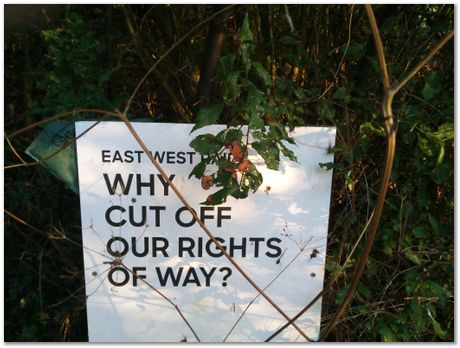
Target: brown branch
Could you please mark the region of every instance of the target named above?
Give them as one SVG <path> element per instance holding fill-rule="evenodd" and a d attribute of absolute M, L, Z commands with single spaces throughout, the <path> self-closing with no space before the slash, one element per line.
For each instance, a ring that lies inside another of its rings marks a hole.
<path fill-rule="evenodd" d="M 41 125 L 46 123 L 73 115 L 77 113 L 92 113 L 105 114 L 113 116 L 117 116 L 119 114 L 116 112 L 111 112 L 106 110 L 96 109 L 75 109 L 75 110 L 64 112 L 34 123 L 18 130 L 11 133 L 8 136 L 10 139 L 22 133 Z"/>
<path fill-rule="evenodd" d="M 384 49 L 378 27 L 377 22 L 375 18 L 373 10 L 371 5 L 364 5 L 368 16 L 376 48 L 380 66 L 383 74 L 383 83 L 385 94 L 390 87 L 390 81 L 384 53 Z"/>
<path fill-rule="evenodd" d="M 262 290 L 228 253 L 211 232 L 208 228 L 198 216 L 195 211 L 170 179 L 166 173 L 155 159 L 145 144 L 134 129 L 125 114 L 119 114 L 120 119 L 124 122 L 126 126 L 160 174 L 172 189 L 206 234 L 229 261 L 238 271 L 251 285 L 257 292 L 261 294 L 285 319 L 289 321 L 291 320 L 287 314 Z M 293 322 L 291 324 L 307 341 L 311 341 L 311 340 L 298 325 Z"/>
<path fill-rule="evenodd" d="M 396 94 L 404 85 L 418 73 L 421 69 L 439 50 L 453 37 L 454 33 L 453 31 L 450 31 L 429 53 L 411 72 L 393 87 L 391 88 L 392 92 L 392 93 Z"/>
<path fill-rule="evenodd" d="M 349 287 L 345 296 L 334 317 L 329 323 L 321 337 L 323 342 L 334 328 L 350 302 L 366 266 L 369 255 L 376 236 L 384 204 L 392 169 L 396 145 L 396 125 L 393 114 L 392 105 L 394 96 L 404 84 L 406 84 L 426 63 L 454 34 L 451 31 L 439 44 L 435 46 L 425 58 L 400 82 L 395 87 L 391 87 L 389 83 L 388 71 L 385 60 L 384 50 L 379 31 L 371 5 L 365 5 L 368 15 L 381 68 L 383 72 L 383 84 L 385 93 L 382 103 L 382 109 L 387 137 L 386 148 L 386 158 L 378 195 L 374 211 L 369 234 L 365 244 Z"/>
<path fill-rule="evenodd" d="M 382 108 L 387 136 L 386 149 L 386 157 L 379 190 L 369 233 L 361 255 L 357 264 L 356 269 L 347 292 L 334 317 L 330 322 L 321 336 L 321 342 L 325 339 L 335 327 L 340 318 L 353 297 L 356 288 L 367 264 L 368 257 L 372 248 L 377 232 L 384 204 L 393 164 L 396 142 L 396 129 L 392 112 L 392 106 L 393 94 L 389 93 L 389 80 L 387 66 L 385 60 L 384 50 L 379 31 L 371 5 L 365 5 L 368 15 L 380 64 L 383 74 L 383 84 L 385 93 L 382 104 Z"/>

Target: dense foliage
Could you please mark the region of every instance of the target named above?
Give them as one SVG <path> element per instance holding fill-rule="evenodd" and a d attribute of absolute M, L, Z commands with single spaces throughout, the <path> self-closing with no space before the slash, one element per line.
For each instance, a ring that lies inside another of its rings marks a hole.
<path fill-rule="evenodd" d="M 235 128 L 213 138 L 217 152 L 228 146 L 238 157 L 237 162 L 211 155 L 226 169 L 203 181 L 205 189 L 211 184 L 228 188 L 209 203 L 218 203 L 230 195 L 242 197 L 259 186 L 261 178 L 239 153 L 245 151 L 244 132 L 236 125 L 247 124 L 257 132 L 254 146 L 269 166 L 276 167 L 280 153 L 294 159 L 295 155 L 284 150 L 282 141 L 289 141 L 283 126 L 306 125 L 335 125 L 338 131 L 334 163 L 320 164 L 334 171 L 326 276 L 334 274 L 346 261 L 345 268 L 323 299 L 323 325 L 327 324 L 344 295 L 363 244 L 348 258 L 370 216 L 376 198 L 384 154 L 385 135 L 380 108 L 382 93 L 381 73 L 367 16 L 361 5 L 237 5 L 194 31 L 160 63 L 136 95 L 129 113 L 130 118 L 149 117 L 155 122 L 227 123 Z M 328 339 L 334 341 L 452 341 L 454 337 L 454 185 L 454 111 L 453 42 L 449 42 L 398 94 L 394 102 L 394 112 L 398 119 L 396 158 L 378 235 L 365 274 L 345 315 Z M 172 45 L 194 26 L 222 8 L 216 5 L 5 5 L 5 131 L 6 135 L 56 114 L 78 108 L 123 109 L 131 93 L 147 70 Z M 87 336 L 78 197 L 41 166 L 22 166 L 4 170 L 5 233 L 4 237 L 5 341 L 86 341 Z M 375 5 L 374 10 L 381 32 L 392 79 L 403 77 L 453 26 L 454 5 L 419 5 Z M 11 147 L 28 162 L 24 150 L 41 130 L 37 127 L 5 142 L 5 165 L 21 162 Z M 250 178 L 246 185 L 232 185 L 232 175 L 235 169 Z M 195 138 L 196 150 L 211 151 L 202 143 L 210 140 Z M 207 162 L 192 173 L 202 179 Z M 222 40 L 212 40 L 220 33 Z"/>

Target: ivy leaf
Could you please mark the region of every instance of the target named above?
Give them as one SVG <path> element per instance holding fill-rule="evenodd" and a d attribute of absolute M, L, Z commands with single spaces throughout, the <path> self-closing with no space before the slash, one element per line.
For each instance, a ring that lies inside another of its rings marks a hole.
<path fill-rule="evenodd" d="M 261 155 L 269 169 L 277 170 L 279 166 L 279 160 L 280 150 L 275 142 L 264 140 L 260 140 L 262 141 L 253 142 L 252 147 Z"/>
<path fill-rule="evenodd" d="M 199 153 L 205 155 L 209 155 L 218 152 L 223 145 L 221 142 L 218 142 L 215 136 L 211 134 L 203 134 L 205 135 L 200 135 L 191 141 L 190 146 L 194 149 Z"/>
<path fill-rule="evenodd" d="M 196 123 L 191 132 L 189 133 L 191 133 L 196 130 L 205 126 L 215 123 L 218 118 L 220 115 L 223 109 L 224 105 L 223 103 L 219 103 L 217 104 L 216 104 L 201 108 L 199 112 L 198 113 Z"/>

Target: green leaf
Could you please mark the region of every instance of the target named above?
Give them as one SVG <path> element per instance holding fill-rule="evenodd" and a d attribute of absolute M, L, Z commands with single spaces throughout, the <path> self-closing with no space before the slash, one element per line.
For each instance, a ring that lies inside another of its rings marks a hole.
<path fill-rule="evenodd" d="M 232 194 L 236 190 L 235 186 L 230 188 L 224 188 L 210 195 L 211 199 L 207 199 L 207 200 L 201 203 L 201 204 L 206 205 L 218 205 L 226 202 L 228 196 Z"/>
<path fill-rule="evenodd" d="M 444 338 L 447 336 L 447 331 L 443 330 L 439 322 L 432 318 L 432 322 L 433 328 L 435 332 L 439 337 Z"/>
<path fill-rule="evenodd" d="M 370 308 L 366 305 L 356 305 L 358 306 L 354 306 L 353 309 L 355 311 L 362 314 L 370 314 L 372 312 Z"/>
<path fill-rule="evenodd" d="M 237 199 L 243 199 L 247 197 L 249 192 L 248 186 L 245 186 L 238 190 L 237 190 L 231 194 L 231 196 Z"/>
<path fill-rule="evenodd" d="M 319 163 L 320 168 L 326 168 L 326 170 L 330 170 L 335 168 L 333 167 L 335 167 L 333 162 L 327 162 L 323 163 Z"/>
<path fill-rule="evenodd" d="M 230 54 L 224 56 L 220 58 L 220 68 L 219 73 L 220 73 L 222 77 L 228 76 L 229 74 L 234 72 L 234 68 L 235 56 L 234 54 Z"/>
<path fill-rule="evenodd" d="M 335 109 L 332 103 L 328 101 L 327 101 L 320 103 L 319 108 L 320 114 L 324 117 L 331 120 L 335 118 Z"/>
<path fill-rule="evenodd" d="M 417 133 L 418 145 L 419 149 L 426 155 L 430 157 L 434 156 L 433 155 L 433 149 L 432 151 L 433 142 L 428 139 L 421 133 Z"/>
<path fill-rule="evenodd" d="M 417 265 L 421 265 L 422 262 L 419 257 L 415 254 L 409 252 L 405 252 L 405 254 L 406 258 L 410 260 L 412 262 Z"/>
<path fill-rule="evenodd" d="M 449 122 L 447 123 L 443 123 L 443 124 L 439 126 L 438 131 L 433 134 L 441 141 L 452 140 L 454 139 L 454 124 Z"/>
<path fill-rule="evenodd" d="M 223 109 L 224 105 L 223 103 L 220 103 L 216 104 L 201 108 L 199 112 L 198 113 L 196 123 L 191 132 L 191 133 L 196 130 L 205 126 L 215 123 L 218 118 L 220 115 Z"/>
<path fill-rule="evenodd" d="M 238 30 L 239 37 L 241 41 L 253 41 L 253 36 L 249 26 L 249 22 L 248 13 L 246 12 L 242 25 L 239 31 Z"/>
<path fill-rule="evenodd" d="M 290 159 L 292 161 L 297 162 L 297 158 L 293 151 L 292 151 L 285 146 L 285 145 L 280 142 L 278 142 L 279 147 L 280 146 L 282 154 L 286 157 Z"/>
<path fill-rule="evenodd" d="M 242 26 L 238 32 L 240 40 L 240 50 L 241 58 L 244 64 L 246 72 L 249 72 L 251 65 L 251 60 L 250 56 L 252 53 L 254 44 L 253 43 L 253 36 L 250 30 L 249 24 L 248 13 L 246 13 L 243 22 Z"/>
<path fill-rule="evenodd" d="M 433 71 L 425 77 L 425 84 L 423 89 L 422 92 L 423 97 L 425 101 L 429 101 L 430 100 L 440 93 L 440 92 L 442 88 L 442 77 L 438 72 L 434 71 Z"/>
<path fill-rule="evenodd" d="M 350 95 L 348 91 L 345 87 L 341 87 L 337 89 L 337 90 L 333 95 L 332 97 L 333 99 L 349 101 L 350 99 Z"/>
<path fill-rule="evenodd" d="M 359 283 L 357 287 L 357 289 L 358 293 L 362 295 L 366 299 L 368 300 L 372 298 L 372 293 L 370 289 L 368 287 L 361 283 Z"/>
<path fill-rule="evenodd" d="M 432 229 L 436 235 L 439 235 L 440 229 L 439 231 L 439 226 L 438 222 L 434 216 L 429 213 L 428 214 L 428 221 L 430 224 Z"/>
<path fill-rule="evenodd" d="M 393 342 L 397 341 L 397 340 L 392 330 L 387 324 L 383 323 L 378 326 L 378 331 L 382 338 L 384 342 Z"/>
<path fill-rule="evenodd" d="M 438 297 L 442 305 L 445 305 L 448 299 L 448 296 L 445 289 L 439 284 L 433 281 L 428 281 L 428 288 L 429 294 L 433 296 Z"/>
<path fill-rule="evenodd" d="M 300 43 L 299 40 L 290 35 L 288 35 L 280 38 L 279 41 L 281 44 L 288 45 L 296 45 Z"/>
<path fill-rule="evenodd" d="M 221 83 L 223 87 L 223 92 L 222 97 L 223 99 L 226 103 L 231 105 L 231 102 L 235 100 L 240 96 L 241 92 L 241 88 L 238 82 L 240 76 L 239 72 L 236 71 L 229 74 L 224 78 L 223 78 Z"/>
<path fill-rule="evenodd" d="M 200 135 L 191 141 L 190 146 L 194 149 L 199 153 L 204 155 L 208 155 L 213 154 L 217 152 L 222 148 L 223 144 L 220 142 L 218 142 L 215 136 L 211 134 L 203 134 L 205 135 Z"/>
<path fill-rule="evenodd" d="M 256 71 L 263 81 L 265 86 L 265 87 L 270 88 L 272 81 L 271 75 L 268 72 L 262 65 L 262 64 L 258 62 L 254 62 L 253 61 L 252 66 Z"/>
<path fill-rule="evenodd" d="M 264 160 L 266 164 L 268 169 L 278 170 L 280 158 L 279 157 L 280 151 L 277 144 L 275 142 L 264 140 L 259 141 L 253 142 L 252 146 L 259 154 Z"/>
<path fill-rule="evenodd" d="M 421 239 L 426 239 L 428 236 L 428 234 L 425 228 L 423 227 L 417 227 L 413 229 L 412 232 L 415 237 Z"/>
<path fill-rule="evenodd" d="M 257 169 L 254 165 L 251 165 L 245 175 L 246 179 L 250 182 L 248 182 L 249 187 L 254 191 L 252 192 L 256 192 L 262 183 L 263 181 L 263 177 L 262 175 Z"/>
<path fill-rule="evenodd" d="M 194 167 L 189 175 L 189 179 L 193 176 L 194 176 L 198 179 L 200 179 L 203 175 L 205 171 L 206 167 L 206 163 L 203 161 L 201 161 Z"/>
<path fill-rule="evenodd" d="M 225 143 L 230 143 L 234 141 L 241 140 L 243 136 L 243 134 L 240 129 L 241 128 L 236 128 L 232 127 L 223 130 L 218 133 L 216 137 L 220 142 Z"/>

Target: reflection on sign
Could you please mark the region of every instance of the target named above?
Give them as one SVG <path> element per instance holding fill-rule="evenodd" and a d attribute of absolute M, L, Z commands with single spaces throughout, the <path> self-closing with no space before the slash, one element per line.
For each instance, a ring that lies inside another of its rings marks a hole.
<path fill-rule="evenodd" d="M 233 267 L 203 231 L 169 186 L 168 182 L 159 174 L 125 125 L 119 122 L 103 122 L 78 140 L 77 145 L 87 304 L 89 340 L 95 342 L 162 342 L 197 341 L 197 337 L 203 342 L 263 342 L 286 321 Z M 135 129 L 174 184 L 178 188 L 225 249 L 254 281 L 291 318 L 321 291 L 323 283 L 332 172 L 321 169 L 317 163 L 333 161 L 333 156 L 326 150 L 335 143 L 335 129 L 323 127 L 297 128 L 292 134 L 298 144 L 290 147 L 297 155 L 298 163 L 282 158 L 279 171 L 268 170 L 254 152 L 249 155 L 263 175 L 264 181 L 258 192 L 243 200 L 230 199 L 220 206 L 200 206 L 212 190 L 204 191 L 197 179 L 188 179 L 188 175 L 201 158 L 188 145 L 193 137 L 189 135 L 193 125 L 177 124 L 133 123 Z M 318 339 L 320 320 L 321 300 L 295 323 L 313 340 Z M 276 337 L 275 341 L 305 341 L 292 325 Z M 85 121 L 76 123 L 76 135 L 81 134 L 94 123 Z M 209 126 L 193 134 L 216 133 L 225 126 Z"/>

